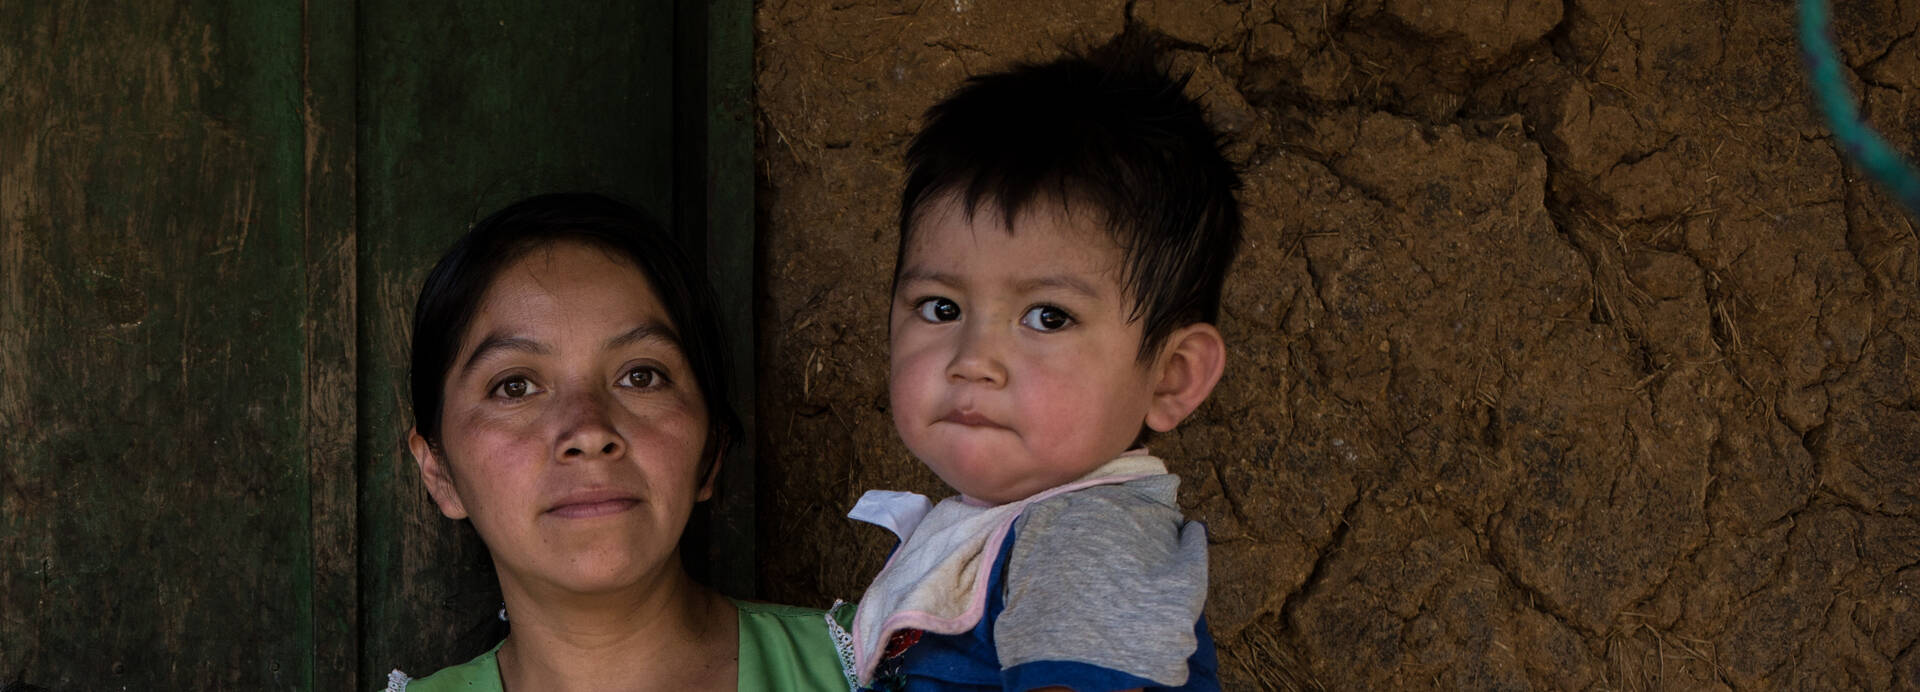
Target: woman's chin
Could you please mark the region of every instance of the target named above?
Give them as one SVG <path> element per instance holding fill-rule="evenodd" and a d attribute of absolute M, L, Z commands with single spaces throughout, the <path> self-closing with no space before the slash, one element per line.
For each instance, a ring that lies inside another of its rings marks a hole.
<path fill-rule="evenodd" d="M 588 565 L 576 566 L 563 573 L 551 575 L 551 581 L 563 591 L 579 596 L 609 596 L 636 589 L 648 581 L 638 568 L 631 564 L 613 565 Z"/>
<path fill-rule="evenodd" d="M 628 551 L 583 550 L 579 552 L 558 551 L 551 557 L 535 560 L 513 576 L 503 571 L 500 575 L 503 582 L 512 580 L 546 585 L 550 589 L 576 596 L 607 596 L 633 590 L 654 589 L 661 575 L 678 569 L 677 556 L 644 556 Z"/>

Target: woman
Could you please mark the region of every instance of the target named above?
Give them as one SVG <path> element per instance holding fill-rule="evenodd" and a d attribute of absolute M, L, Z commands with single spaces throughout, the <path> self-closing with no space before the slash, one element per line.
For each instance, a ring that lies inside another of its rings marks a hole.
<path fill-rule="evenodd" d="M 496 648 L 471 661 L 410 682 L 397 670 L 389 688 L 428 692 L 450 689 L 572 690 L 577 689 L 766 690 L 845 689 L 839 659 L 820 611 L 734 601 L 690 580 L 676 548 L 694 504 L 711 496 L 716 471 L 740 427 L 727 401 L 723 347 L 706 283 L 658 226 L 630 207 L 593 195 L 545 195 L 513 204 L 475 225 L 437 264 L 422 287 L 414 322 L 411 386 L 416 426 L 408 439 L 426 486 L 443 515 L 472 521 L 495 563 L 511 631 Z"/>

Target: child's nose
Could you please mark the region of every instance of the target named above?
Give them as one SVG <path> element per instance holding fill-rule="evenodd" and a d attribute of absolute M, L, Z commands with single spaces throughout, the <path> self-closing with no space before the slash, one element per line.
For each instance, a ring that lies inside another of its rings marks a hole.
<path fill-rule="evenodd" d="M 970 325 L 962 334 L 956 353 L 947 370 L 950 381 L 969 382 L 1000 386 L 1005 384 L 1007 372 L 1000 356 L 1000 346 L 998 336 L 979 326 Z"/>

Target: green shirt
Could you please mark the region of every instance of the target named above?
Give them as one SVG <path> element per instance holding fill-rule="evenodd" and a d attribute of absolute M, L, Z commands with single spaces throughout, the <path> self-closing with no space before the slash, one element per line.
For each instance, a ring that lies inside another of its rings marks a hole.
<path fill-rule="evenodd" d="M 738 612 L 739 638 L 738 690 L 745 692 L 778 692 L 804 690 L 845 690 L 849 687 L 841 666 L 839 653 L 828 631 L 823 611 L 799 607 L 731 600 Z M 408 692 L 501 692 L 503 686 L 496 658 L 497 646 L 466 663 L 449 667 L 400 687 Z"/>

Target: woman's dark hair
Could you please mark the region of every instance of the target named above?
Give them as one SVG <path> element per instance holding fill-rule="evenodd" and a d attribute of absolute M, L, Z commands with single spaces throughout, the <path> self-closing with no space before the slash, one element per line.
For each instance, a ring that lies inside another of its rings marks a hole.
<path fill-rule="evenodd" d="M 705 403 L 709 429 L 699 477 L 704 479 L 711 466 L 740 435 L 740 421 L 730 402 L 730 378 L 726 347 L 709 282 L 658 222 L 634 207 L 594 193 L 542 194 L 516 202 L 486 217 L 455 242 L 432 269 L 423 283 L 414 312 L 410 375 L 412 406 L 417 431 L 433 447 L 440 450 L 445 378 L 485 294 L 501 271 L 533 250 L 564 241 L 582 242 L 601 248 L 632 263 L 643 274 L 667 311 Z"/>

